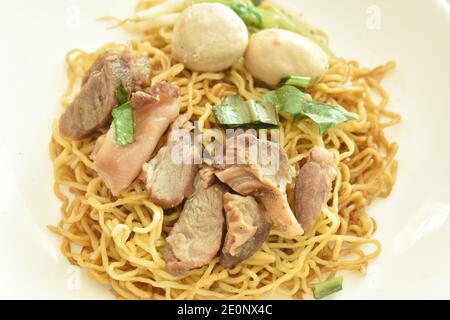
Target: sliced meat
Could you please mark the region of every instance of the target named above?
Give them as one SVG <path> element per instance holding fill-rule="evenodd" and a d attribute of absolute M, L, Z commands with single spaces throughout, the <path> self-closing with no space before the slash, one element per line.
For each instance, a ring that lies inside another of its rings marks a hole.
<path fill-rule="evenodd" d="M 120 146 L 115 143 L 115 133 L 113 128 L 109 129 L 104 138 L 99 138 L 94 149 L 94 167 L 111 191 L 113 195 L 117 196 L 121 191 L 128 187 L 139 174 L 141 172 L 143 164 L 148 161 L 156 146 L 159 140 L 170 125 L 179 114 L 180 106 L 180 102 L 178 88 L 166 82 L 159 82 L 145 92 L 139 92 L 132 95 L 131 100 L 133 107 L 135 126 L 135 142 L 125 146 Z M 136 101 L 135 96 L 139 96 Z"/>
<path fill-rule="evenodd" d="M 143 176 L 146 183 L 146 187 L 149 193 L 151 201 L 165 209 L 174 207 L 180 204 L 184 199 L 192 194 L 193 183 L 198 167 L 194 162 L 194 147 L 192 143 L 192 135 L 190 132 L 193 128 L 192 122 L 186 121 L 185 116 L 180 116 L 175 120 L 170 129 L 166 143 L 150 161 L 143 166 Z M 183 140 L 181 134 L 186 135 L 188 139 Z M 180 128 L 183 132 L 179 132 Z"/>
<path fill-rule="evenodd" d="M 117 105 L 116 90 L 119 83 L 123 81 L 130 93 L 149 85 L 150 67 L 150 63 L 148 58 L 144 56 L 133 56 L 129 50 L 126 50 L 120 54 L 108 51 L 98 57 L 86 74 L 83 79 L 81 89 L 79 93 L 68 108 L 61 117 L 59 123 L 61 134 L 67 137 L 76 140 L 84 138 L 99 128 L 106 126 L 111 120 L 111 109 Z"/>
<path fill-rule="evenodd" d="M 279 230 L 287 237 L 293 237 L 303 234 L 303 230 L 298 222 L 289 206 L 285 189 L 287 184 L 291 179 L 293 170 L 288 161 L 286 153 L 279 145 L 269 141 L 263 141 L 252 135 L 246 134 L 246 138 L 249 142 L 249 146 L 245 148 L 245 152 L 241 152 L 241 157 L 237 149 L 242 151 L 242 147 L 232 142 L 227 141 L 227 148 L 230 143 L 236 150 L 235 154 L 239 155 L 232 165 L 228 159 L 224 165 L 216 165 L 216 176 L 224 183 L 230 186 L 233 190 L 242 195 L 252 195 L 263 204 L 266 210 L 270 213 L 273 224 Z M 259 150 L 273 150 L 266 158 L 252 164 L 238 164 L 243 163 L 250 158 L 251 150 L 256 147 Z M 271 161 L 264 163 L 267 157 L 271 157 Z M 278 163 L 275 167 L 268 165 L 270 163 Z"/>
<path fill-rule="evenodd" d="M 295 215 L 305 231 L 312 226 L 320 216 L 322 205 L 327 199 L 331 191 L 333 181 L 337 175 L 337 171 L 333 159 L 333 154 L 325 149 L 320 147 L 314 147 L 311 152 L 308 162 L 301 167 L 299 174 L 296 179 L 295 194 Z"/>
<path fill-rule="evenodd" d="M 220 180 L 228 185 L 235 191 L 243 195 L 251 195 L 258 199 L 264 206 L 266 210 L 270 213 L 273 224 L 278 229 L 287 237 L 292 237 L 303 234 L 303 230 L 290 209 L 284 187 L 276 184 L 271 180 L 262 176 L 258 168 L 241 165 L 234 165 L 217 172 L 216 175 Z"/>
<path fill-rule="evenodd" d="M 226 193 L 223 198 L 226 220 L 227 230 L 220 260 L 223 267 L 230 268 L 251 256 L 260 248 L 269 235 L 272 225 L 270 216 L 264 208 L 256 202 L 256 200 L 251 196 L 244 197 L 236 194 Z"/>
<path fill-rule="evenodd" d="M 194 192 L 190 198 L 186 200 L 182 211 L 178 220 L 175 224 L 166 240 L 167 243 L 165 249 L 164 256 L 167 266 L 167 270 L 174 275 L 180 275 L 192 269 L 200 267 L 209 263 L 216 255 L 220 248 L 222 240 L 224 224 L 223 207 L 223 196 L 226 192 L 226 188 L 215 180 L 213 175 L 210 170 L 200 169 L 196 177 L 194 183 Z"/>

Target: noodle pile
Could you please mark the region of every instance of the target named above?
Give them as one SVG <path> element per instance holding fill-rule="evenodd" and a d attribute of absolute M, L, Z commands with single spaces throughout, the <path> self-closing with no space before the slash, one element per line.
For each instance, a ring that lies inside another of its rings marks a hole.
<path fill-rule="evenodd" d="M 276 294 L 303 298 L 303 294 L 310 294 L 313 284 L 332 278 L 339 270 L 352 270 L 365 273 L 368 262 L 381 253 L 381 244 L 371 237 L 376 229 L 376 223 L 366 212 L 366 207 L 376 198 L 388 196 L 396 179 L 397 162 L 394 158 L 398 147 L 385 138 L 384 129 L 398 123 L 401 116 L 386 110 L 388 95 L 380 85 L 381 78 L 396 65 L 392 62 L 371 70 L 360 67 L 356 61 L 332 60 L 328 73 L 315 85 L 307 90 L 314 100 L 338 104 L 359 115 L 359 120 L 344 123 L 328 130 L 321 137 L 317 126 L 308 119 L 293 123 L 289 116 L 281 115 L 280 141 L 297 173 L 314 145 L 322 146 L 333 152 L 338 170 L 329 201 L 322 209 L 322 217 L 315 227 L 295 239 L 286 239 L 274 228 L 268 239 L 255 255 L 228 270 L 220 266 L 218 256 L 204 267 L 193 270 L 182 276 L 174 277 L 166 271 L 162 253 L 166 237 L 180 214 L 181 208 L 165 213 L 150 201 L 142 181 L 135 181 L 120 197 L 114 198 L 94 169 L 90 156 L 97 138 L 102 132 L 80 141 L 72 141 L 62 137 L 55 120 L 50 147 L 50 153 L 54 168 L 54 192 L 62 202 L 60 223 L 48 228 L 62 237 L 61 251 L 71 263 L 86 269 L 98 282 L 110 284 L 116 297 L 130 299 L 182 299 L 271 298 Z M 238 93 L 245 99 L 259 99 L 267 90 L 256 85 L 252 77 L 244 68 L 242 59 L 226 72 L 214 73 L 191 72 L 170 59 L 171 26 L 145 33 L 139 40 L 134 40 L 129 44 L 134 51 L 147 53 L 152 61 L 152 84 L 164 79 L 179 87 L 181 96 L 181 112 L 189 115 L 192 121 L 198 120 L 201 130 L 216 127 L 211 112 L 212 106 L 219 104 L 225 96 Z M 62 99 L 63 106 L 67 107 L 78 89 L 82 75 L 101 53 L 119 45 L 109 44 L 92 54 L 76 49 L 67 54 L 69 86 Z M 293 208 L 294 183 L 288 186 L 288 198 Z"/>

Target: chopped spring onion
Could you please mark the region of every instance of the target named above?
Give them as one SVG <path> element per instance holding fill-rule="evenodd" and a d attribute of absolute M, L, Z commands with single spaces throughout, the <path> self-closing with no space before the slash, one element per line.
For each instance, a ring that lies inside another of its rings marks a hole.
<path fill-rule="evenodd" d="M 237 95 L 232 96 L 228 96 L 221 105 L 219 105 L 213 108 L 213 113 L 218 124 L 220 126 L 224 128 L 275 128 L 279 126 L 278 115 L 275 106 L 270 103 L 260 102 L 252 100 L 244 101 Z"/>
<path fill-rule="evenodd" d="M 133 112 L 132 107 L 130 102 L 127 102 L 117 107 L 112 110 L 112 118 L 113 116 L 112 126 L 115 131 L 115 141 L 117 145 L 122 146 L 130 144 L 134 142 L 134 123 Z"/>
<path fill-rule="evenodd" d="M 301 113 L 303 109 L 307 102 L 306 95 L 296 88 L 292 86 L 285 85 L 273 91 L 268 92 L 263 98 L 263 101 L 269 102 L 277 107 L 277 110 L 288 113 L 295 116 Z"/>
<path fill-rule="evenodd" d="M 304 118 L 308 118 L 317 124 L 321 135 L 328 129 L 345 121 L 357 119 L 356 115 L 347 111 L 341 107 L 311 100 L 307 95 L 294 86 L 285 85 L 275 90 L 268 92 L 261 101 L 256 101 L 252 100 L 244 101 L 237 95 L 233 96 L 228 96 L 221 105 L 216 106 L 213 110 L 214 115 L 219 126 L 226 128 L 273 128 L 279 126 L 278 112 L 284 112 L 293 116 L 293 120 L 297 121 Z"/>
<path fill-rule="evenodd" d="M 248 27 L 254 27 L 259 29 L 263 27 L 263 23 L 261 14 L 260 14 L 252 4 L 247 4 L 236 2 L 232 2 L 229 6 L 245 23 Z"/>
<path fill-rule="evenodd" d="M 331 294 L 339 291 L 342 290 L 342 286 L 343 278 L 344 277 L 340 276 L 324 282 L 320 283 L 313 287 L 313 294 L 315 299 L 321 299 Z"/>
<path fill-rule="evenodd" d="M 302 114 L 314 121 L 319 127 L 320 134 L 322 134 L 328 129 L 340 123 L 350 120 L 355 120 L 357 119 L 355 115 L 346 111 L 339 107 L 328 104 L 318 102 L 309 100 Z"/>
<path fill-rule="evenodd" d="M 132 106 L 129 100 L 129 93 L 123 80 L 120 80 L 115 92 L 116 96 L 119 106 L 112 110 L 112 118 L 113 118 L 111 126 L 115 129 L 115 138 L 116 144 L 122 146 L 130 144 L 134 142 L 134 122 Z"/>
<path fill-rule="evenodd" d="M 311 77 L 295 76 L 288 76 L 283 78 L 282 78 L 280 82 L 280 86 L 287 85 L 294 86 L 298 88 L 303 89 L 307 88 L 310 84 L 312 79 Z"/>
<path fill-rule="evenodd" d="M 304 118 L 308 118 L 315 122 L 319 127 L 320 134 L 323 134 L 326 130 L 343 122 L 357 119 L 356 115 L 348 112 L 344 109 L 337 106 L 311 100 L 307 96 L 307 95 L 295 87 L 287 85 L 284 85 L 277 89 L 269 92 L 263 97 L 263 101 L 268 102 L 276 106 L 277 111 L 287 113 L 294 116 L 294 122 Z"/>
<path fill-rule="evenodd" d="M 118 85 L 116 89 L 116 96 L 118 103 L 119 106 L 125 103 L 129 100 L 129 94 L 125 84 L 123 81 L 124 80 L 120 80 Z"/>

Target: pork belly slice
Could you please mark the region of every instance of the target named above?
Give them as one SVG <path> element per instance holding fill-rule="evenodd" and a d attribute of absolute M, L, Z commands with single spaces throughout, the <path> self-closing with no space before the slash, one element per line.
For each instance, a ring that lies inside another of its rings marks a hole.
<path fill-rule="evenodd" d="M 209 263 L 217 254 L 220 249 L 223 233 L 224 226 L 223 203 L 223 196 L 226 191 L 226 187 L 219 183 L 209 169 L 200 169 L 194 181 L 194 193 L 186 200 L 182 211 L 178 220 L 175 224 L 166 240 L 166 245 L 164 253 L 167 269 L 172 275 L 180 275 L 192 269 L 201 267 Z"/>
<path fill-rule="evenodd" d="M 264 163 L 242 164 L 223 164 L 215 166 L 216 170 L 215 174 L 221 181 L 229 186 L 236 192 L 245 196 L 251 195 L 261 202 L 269 213 L 273 224 L 275 228 L 282 232 L 284 236 L 291 238 L 303 234 L 303 230 L 296 218 L 289 205 L 287 200 L 286 189 L 286 184 L 291 181 L 293 173 L 293 169 L 289 163 L 286 152 L 279 145 L 269 141 L 263 141 L 252 135 L 245 134 L 249 142 L 249 146 L 245 150 L 241 157 L 248 158 L 247 151 L 254 147 L 261 148 L 266 148 L 266 150 L 274 150 L 275 157 L 272 161 L 276 160 L 279 164 L 272 171 L 268 170 L 268 166 Z"/>
<path fill-rule="evenodd" d="M 220 259 L 221 265 L 225 268 L 231 268 L 237 264 L 253 255 L 262 245 L 269 235 L 272 225 L 270 216 L 262 205 L 258 204 L 252 196 L 242 196 L 230 193 L 226 193 L 223 198 L 226 220 L 227 231 Z"/>
<path fill-rule="evenodd" d="M 320 216 L 322 206 L 329 196 L 332 188 L 332 183 L 336 177 L 337 173 L 336 167 L 333 161 L 333 154 L 329 151 L 320 147 L 314 147 L 311 152 L 307 163 L 302 166 L 296 179 L 295 194 L 295 215 L 305 231 L 314 225 Z"/>
<path fill-rule="evenodd" d="M 139 174 L 141 172 L 143 164 L 148 161 L 163 134 L 178 115 L 180 108 L 180 102 L 178 88 L 166 82 L 159 82 L 144 92 L 137 92 L 132 95 L 131 100 L 133 108 L 135 127 L 134 143 L 128 145 L 122 146 L 117 145 L 115 141 L 115 133 L 113 128 L 110 128 L 104 137 L 101 137 L 97 140 L 93 155 L 95 169 L 103 179 L 113 195 L 116 196 L 122 191 L 128 187 Z"/>
<path fill-rule="evenodd" d="M 172 208 L 179 205 L 184 199 L 192 194 L 193 188 L 193 182 L 199 167 L 194 162 L 194 146 L 192 142 L 192 135 L 190 132 L 193 128 L 192 123 L 186 120 L 184 116 L 179 116 L 174 122 L 169 130 L 167 140 L 165 144 L 151 160 L 143 166 L 143 173 L 142 177 L 145 182 L 151 201 L 165 209 Z M 189 139 L 184 140 L 180 134 L 187 135 Z M 179 131 L 180 129 L 184 132 Z"/>
<path fill-rule="evenodd" d="M 133 55 L 129 49 L 127 49 L 121 53 L 111 51 L 107 51 L 99 56 L 84 76 L 82 81 L 82 85 L 79 93 L 61 117 L 59 123 L 61 134 L 69 138 L 76 140 L 84 138 L 96 130 L 106 126 L 111 122 L 111 111 L 118 103 L 116 97 L 116 90 L 118 85 L 122 80 L 130 93 L 141 89 L 149 85 L 150 69 L 150 61 L 146 56 L 140 55 Z"/>

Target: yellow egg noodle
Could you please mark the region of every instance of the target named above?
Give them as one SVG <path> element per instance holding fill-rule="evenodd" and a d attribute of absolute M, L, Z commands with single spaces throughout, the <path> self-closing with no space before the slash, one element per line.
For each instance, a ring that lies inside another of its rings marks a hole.
<path fill-rule="evenodd" d="M 375 220 L 367 214 L 366 207 L 376 198 L 388 197 L 396 178 L 397 162 L 394 158 L 398 148 L 397 144 L 387 140 L 383 130 L 400 122 L 400 116 L 386 109 L 389 97 L 379 83 L 386 73 L 395 67 L 395 63 L 389 62 L 372 70 L 360 67 L 356 61 L 335 59 L 330 62 L 329 71 L 320 81 L 307 90 L 314 100 L 340 105 L 359 116 L 359 120 L 342 123 L 320 135 L 318 127 L 310 120 L 295 122 L 287 115 L 281 115 L 280 140 L 297 172 L 313 146 L 322 146 L 333 152 L 338 172 L 330 198 L 322 210 L 322 216 L 318 223 L 304 234 L 293 239 L 286 239 L 274 228 L 262 247 L 250 258 L 229 269 L 223 269 L 217 256 L 207 265 L 176 277 L 166 271 L 162 253 L 166 237 L 182 211 L 180 207 L 165 214 L 161 208 L 150 202 L 143 182 L 137 180 L 117 198 L 113 197 L 95 170 L 90 156 L 97 138 L 102 132 L 80 141 L 72 141 L 63 137 L 59 132 L 58 121 L 54 122 L 50 150 L 54 168 L 54 192 L 62 202 L 60 223 L 48 228 L 62 237 L 61 251 L 71 263 L 87 269 L 92 277 L 102 283 L 109 284 L 117 298 L 134 299 L 247 299 L 271 298 L 275 295 L 285 295 L 300 298 L 312 292 L 312 288 L 316 283 L 332 278 L 339 270 L 354 270 L 364 274 L 369 261 L 381 253 L 381 243 L 371 237 L 376 229 Z M 202 130 L 216 127 L 211 108 L 221 102 L 225 96 L 237 93 L 245 99 L 260 99 L 268 90 L 257 86 L 252 77 L 245 69 L 242 58 L 225 72 L 213 73 L 192 72 L 170 59 L 172 26 L 168 25 L 144 33 L 129 44 L 134 51 L 148 54 L 152 64 L 152 84 L 165 80 L 179 87 L 181 98 L 181 112 L 189 115 L 192 121 L 198 121 Z M 107 49 L 119 49 L 120 45 L 108 44 L 91 54 L 75 48 L 66 56 L 69 85 L 61 101 L 64 108 L 69 105 L 78 89 L 83 75 L 98 56 Z M 287 188 L 290 204 L 293 208 L 294 183 Z"/>

